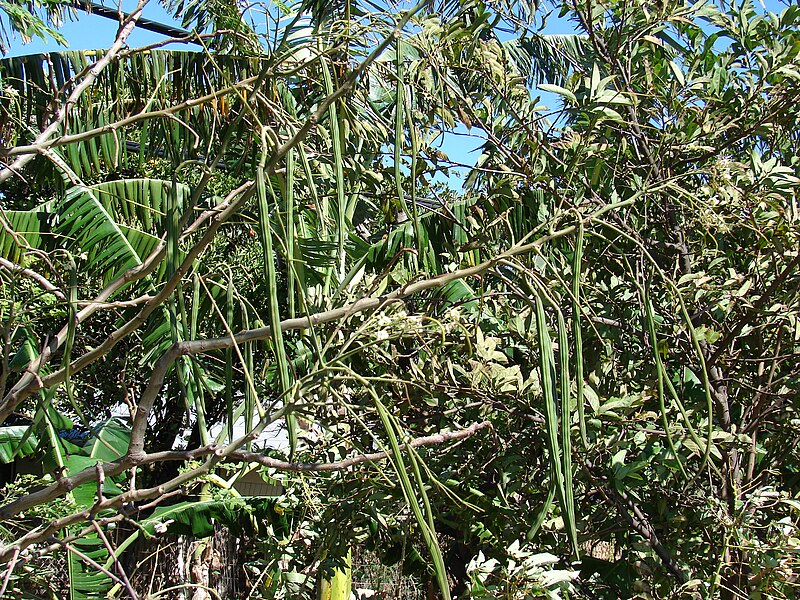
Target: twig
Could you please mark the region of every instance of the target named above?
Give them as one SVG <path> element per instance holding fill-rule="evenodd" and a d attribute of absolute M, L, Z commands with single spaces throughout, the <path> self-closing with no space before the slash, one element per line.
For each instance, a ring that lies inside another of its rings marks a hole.
<path fill-rule="evenodd" d="M 0 267 L 1 267 L 11 272 L 23 275 L 37 282 L 42 288 L 56 296 L 59 300 L 66 301 L 65 295 L 53 284 L 49 280 L 39 273 L 31 269 L 23 267 L 4 258 L 0 257 Z"/>
<path fill-rule="evenodd" d="M 10 562 L 9 560 L 8 568 L 4 577 L 2 586 L 0 589 L 0 597 L 1 599 L 4 595 L 11 576 L 14 570 L 20 553 L 20 548 L 15 546 Z"/>
<path fill-rule="evenodd" d="M 681 570 L 668 551 L 659 540 L 655 530 L 639 507 L 623 491 L 619 491 L 609 486 L 608 491 L 613 501 L 618 507 L 620 514 L 636 532 L 643 536 L 660 559 L 665 568 L 676 577 L 681 584 L 687 583 L 688 579 L 685 573 Z M 601 494 L 606 495 L 605 491 L 600 488 Z"/>
<path fill-rule="evenodd" d="M 123 586 L 125 585 L 121 579 L 109 571 L 92 559 L 67 542 L 64 546 L 67 550 L 75 554 L 79 558 L 93 568 L 99 571 L 114 581 Z"/>
<path fill-rule="evenodd" d="M 210 471 L 217 463 L 257 463 L 280 470 L 291 471 L 321 472 L 347 469 L 358 464 L 383 460 L 389 457 L 388 452 L 360 455 L 332 463 L 291 463 L 274 459 L 257 454 L 237 450 L 237 445 L 232 444 L 225 449 L 211 445 L 188 451 L 163 451 L 142 456 L 137 464 L 144 465 L 168 461 L 186 461 L 207 457 L 207 461 L 202 465 L 182 473 L 171 480 L 155 487 L 129 491 L 112 498 L 108 498 L 88 509 L 60 518 L 41 529 L 30 533 L 15 541 L 14 546 L 0 547 L 0 563 L 7 561 L 14 549 L 24 548 L 50 538 L 61 529 L 88 519 L 104 510 L 117 508 L 127 503 L 155 498 L 160 502 L 163 498 L 175 494 L 174 490 Z M 57 484 L 24 497 L 0 509 L 0 518 L 7 518 L 34 506 L 47 502 L 80 485 L 92 481 L 98 472 L 92 467 L 68 477 L 61 478 Z M 455 440 L 462 440 L 492 425 L 488 422 L 479 422 L 459 431 L 448 432 L 417 438 L 408 443 L 412 448 L 440 444 Z M 119 474 L 131 466 L 131 457 L 127 456 L 117 461 L 103 464 L 103 471 L 107 477 Z M 118 515 L 102 522 L 122 519 L 125 515 Z M 58 544 L 62 545 L 66 542 L 60 539 Z"/>
<path fill-rule="evenodd" d="M 99 504 L 103 502 L 103 486 L 105 482 L 105 476 L 102 464 L 102 462 L 98 462 L 95 466 L 97 481 L 96 479 L 97 487 L 97 499 L 96 503 Z"/>
<path fill-rule="evenodd" d="M 63 547 L 64 543 L 82 539 L 94 529 L 90 526 L 82 529 L 74 534 L 68 535 L 51 544 L 40 547 L 26 555 L 20 562 L 25 563 L 30 562 L 37 557 L 45 555 Z M 102 526 L 122 521 L 126 521 L 141 531 L 143 531 L 146 536 L 150 535 L 134 520 L 130 518 L 130 512 L 125 510 L 125 504 L 118 508 L 119 514 L 109 517 L 91 519 Z M 186 493 L 185 488 L 179 488 L 155 497 L 154 500 L 136 508 L 136 512 L 142 512 L 147 511 L 157 506 L 172 497 Z M 39 541 L 44 541 L 52 537 L 52 534 L 48 536 L 41 536 Z"/>
<path fill-rule="evenodd" d="M 357 465 L 369 462 L 375 462 L 389 458 L 391 453 L 386 451 L 368 454 L 362 454 L 338 461 L 329 463 L 306 463 L 288 462 L 270 458 L 256 453 L 239 451 L 232 453 L 223 459 L 222 462 L 240 462 L 256 463 L 282 471 L 305 472 L 321 472 L 345 470 Z M 413 439 L 407 445 L 414 448 L 445 443 L 451 441 L 464 439 L 473 435 L 479 431 L 491 427 L 491 423 L 486 421 L 471 425 L 467 428 L 453 432 L 446 432 Z"/>
<path fill-rule="evenodd" d="M 129 595 L 132 600 L 138 600 L 138 595 L 132 587 L 120 562 L 114 550 L 109 541 L 96 521 L 92 520 L 92 525 L 109 553 L 109 554 L 113 559 L 117 570 Z"/>
<path fill-rule="evenodd" d="M 728 331 L 724 338 L 719 342 L 707 360 L 707 365 L 715 365 L 720 356 L 740 333 L 742 328 L 749 323 L 752 322 L 752 318 L 757 311 L 771 299 L 776 290 L 780 288 L 791 275 L 795 275 L 800 264 L 800 252 L 781 272 L 773 281 L 769 287 L 752 303 L 736 322 Z"/>

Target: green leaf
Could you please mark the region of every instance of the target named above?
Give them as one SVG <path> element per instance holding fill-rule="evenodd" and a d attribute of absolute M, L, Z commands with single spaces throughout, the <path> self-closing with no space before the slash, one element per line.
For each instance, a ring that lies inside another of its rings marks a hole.
<path fill-rule="evenodd" d="M 241 518 L 242 501 L 235 502 L 220 500 L 198 500 L 181 502 L 173 505 L 156 508 L 150 517 L 139 522 L 143 529 L 152 534 L 156 534 L 161 530 L 166 529 L 175 534 L 190 535 L 198 538 L 209 537 L 215 533 L 214 520 L 216 519 L 225 523 L 233 523 Z"/>
<path fill-rule="evenodd" d="M 542 83 L 537 86 L 542 90 L 560 95 L 574 104 L 577 104 L 577 99 L 574 93 L 567 89 L 557 85 L 544 83 Z"/>
<path fill-rule="evenodd" d="M 108 576 L 80 558 L 73 552 L 67 551 L 67 565 L 69 577 L 69 588 L 70 600 L 91 600 L 106 597 L 115 583 Z M 92 532 L 73 541 L 71 545 L 84 555 L 101 565 L 108 559 L 108 551 L 96 532 Z"/>
<path fill-rule="evenodd" d="M 29 433 L 29 426 L 20 425 L 0 427 L 0 462 L 7 464 L 13 462 L 14 458 L 28 456 L 34 453 L 39 445 L 39 441 L 35 434 Z"/>
<path fill-rule="evenodd" d="M 88 457 L 109 462 L 116 460 L 126 453 L 130 442 L 130 429 L 120 417 L 113 417 L 93 427 L 93 435 L 84 444 L 83 449 Z"/>

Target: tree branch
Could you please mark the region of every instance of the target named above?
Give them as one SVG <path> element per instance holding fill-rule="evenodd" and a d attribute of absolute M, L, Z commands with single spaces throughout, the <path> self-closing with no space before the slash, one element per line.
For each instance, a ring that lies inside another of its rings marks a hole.
<path fill-rule="evenodd" d="M 681 584 L 687 583 L 688 579 L 685 573 L 681 570 L 668 551 L 659 540 L 655 530 L 639 507 L 633 503 L 624 491 L 618 491 L 609 485 L 608 491 L 613 501 L 617 506 L 620 514 L 633 529 L 648 541 L 648 543 L 660 559 L 665 568 L 676 577 Z"/>
<path fill-rule="evenodd" d="M 168 482 L 149 489 L 133 490 L 98 502 L 90 508 L 59 519 L 11 544 L 0 548 L 0 563 L 6 562 L 17 552 L 29 546 L 46 540 L 62 529 L 90 518 L 95 514 L 134 501 L 138 501 L 162 495 L 195 479 L 220 463 L 257 463 L 277 470 L 299 472 L 319 472 L 342 471 L 364 463 L 372 463 L 387 459 L 391 453 L 385 452 L 358 455 L 330 463 L 302 463 L 281 461 L 255 453 L 237 450 L 237 446 L 232 444 L 225 448 L 211 445 L 188 451 L 166 451 L 143 455 L 134 461 L 129 455 L 111 463 L 102 463 L 102 471 L 92 466 L 72 476 L 62 478 L 55 484 L 26 496 L 0 508 L 0 519 L 6 519 L 30 508 L 50 501 L 82 484 L 96 480 L 100 471 L 107 477 L 118 474 L 133 466 L 141 466 L 161 462 L 194 460 L 205 457 L 209 459 L 201 466 L 183 473 Z M 413 448 L 442 444 L 467 438 L 482 430 L 490 428 L 492 424 L 484 420 L 459 431 L 441 433 L 412 439 L 406 444 Z"/>
<path fill-rule="evenodd" d="M 49 280 L 39 273 L 31 269 L 23 267 L 4 258 L 0 257 L 0 267 L 14 273 L 20 274 L 33 280 L 39 284 L 44 290 L 56 296 L 59 300 L 66 301 L 64 294 L 53 284 Z"/>

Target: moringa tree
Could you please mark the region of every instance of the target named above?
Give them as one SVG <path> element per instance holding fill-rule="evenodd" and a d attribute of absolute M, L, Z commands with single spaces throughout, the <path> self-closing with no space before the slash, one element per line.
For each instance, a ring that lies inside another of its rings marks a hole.
<path fill-rule="evenodd" d="M 27 576 L 26 565 L 66 555 L 73 593 L 144 594 L 120 557 L 135 538 L 216 519 L 252 542 L 250 593 L 264 597 L 301 596 L 337 580 L 352 547 L 366 546 L 451 595 L 499 596 L 569 589 L 574 594 L 792 594 L 796 543 L 797 204 L 798 9 L 762 15 L 750 5 L 718 7 L 624 0 L 556 6 L 578 34 L 556 37 L 541 33 L 546 8 L 522 3 L 469 2 L 389 7 L 352 3 L 250 6 L 178 3 L 168 6 L 206 47 L 198 53 L 124 47 L 145 3 L 123 18 L 116 41 L 107 51 L 12 58 L 3 60 L 2 279 L 3 283 L 2 460 L 39 456 L 48 467 L 38 480 L 16 477 L 4 491 L 4 590 L 37 591 L 54 584 Z M 436 181 L 455 167 L 440 144 L 463 134 L 481 140 L 481 154 L 459 193 Z M 283 485 L 277 504 L 238 498 L 231 485 L 254 467 Z M 289 447 L 267 451 L 263 433 L 282 421 Z"/>

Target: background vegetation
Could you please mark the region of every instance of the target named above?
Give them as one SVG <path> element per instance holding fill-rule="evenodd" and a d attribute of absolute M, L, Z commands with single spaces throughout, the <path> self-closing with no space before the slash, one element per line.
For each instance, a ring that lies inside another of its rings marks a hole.
<path fill-rule="evenodd" d="M 792 5 L 773 15 L 750 3 L 611 0 L 547 4 L 466 0 L 397 5 L 354 1 L 237 4 L 189 0 L 164 4 L 201 52 L 126 47 L 147 0 L 139 0 L 108 50 L 24 56 L 0 60 L 0 270 L 2 529 L 0 597 L 225 597 L 212 576 L 224 563 L 204 540 L 224 529 L 235 541 L 238 593 L 250 598 L 348 598 L 351 556 L 366 553 L 408 575 L 430 597 L 796 597 L 799 585 L 798 320 L 800 9 Z M 53 34 L 71 9 L 61 3 L 0 1 L 1 41 Z M 195 540 L 183 559 L 164 553 L 182 573 L 164 590 L 130 554 L 181 534 Z M 457 190 L 446 150 L 461 135 L 482 140 L 480 157 Z M 274 496 L 241 496 L 236 484 L 253 471 L 276 491 Z M 577 33 L 557 36 L 542 33 L 546 18 L 568 21 Z"/>

